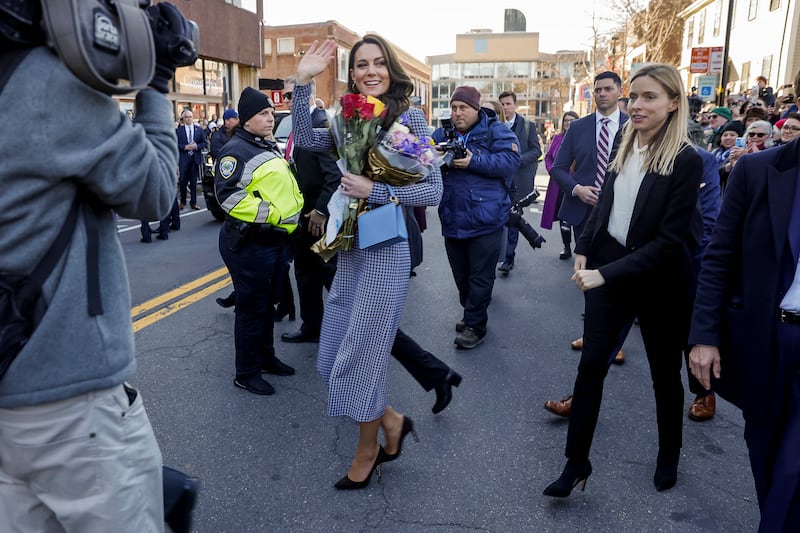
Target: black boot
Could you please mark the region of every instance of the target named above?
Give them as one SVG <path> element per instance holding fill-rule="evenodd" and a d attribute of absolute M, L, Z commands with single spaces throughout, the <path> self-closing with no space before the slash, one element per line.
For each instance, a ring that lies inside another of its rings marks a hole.
<path fill-rule="evenodd" d="M 564 246 L 562 251 L 559 256 L 559 260 L 565 260 L 569 259 L 572 255 L 571 248 L 571 236 L 572 230 L 570 225 L 565 222 L 561 221 L 559 225 L 560 225 L 560 229 L 562 240 Z"/>

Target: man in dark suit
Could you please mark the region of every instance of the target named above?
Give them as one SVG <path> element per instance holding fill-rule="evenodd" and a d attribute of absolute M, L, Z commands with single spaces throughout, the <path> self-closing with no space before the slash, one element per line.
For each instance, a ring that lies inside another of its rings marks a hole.
<path fill-rule="evenodd" d="M 311 246 L 324 234 L 328 213 L 327 204 L 340 183 L 341 173 L 332 154 L 328 152 L 315 152 L 294 146 L 287 149 L 287 155 L 294 163 L 298 183 L 304 198 L 304 205 L 298 235 L 294 243 L 294 267 L 298 293 L 302 323 L 299 330 L 293 333 L 282 333 L 281 339 L 288 343 L 318 342 L 324 309 L 323 298 L 323 288 L 330 289 L 336 270 L 336 256 L 327 262 L 311 250 Z M 327 117 L 323 110 L 322 114 L 312 112 L 312 127 L 319 128 L 327 126 Z M 292 120 L 289 116 L 285 120 Z"/>
<path fill-rule="evenodd" d="M 573 226 L 576 242 L 580 237 L 591 210 L 598 200 L 611 153 L 618 142 L 617 134 L 629 117 L 618 109 L 618 100 L 621 95 L 621 80 L 615 72 L 605 71 L 596 76 L 594 80 L 594 96 L 596 112 L 572 122 L 557 155 L 550 174 L 564 192 L 564 198 L 557 217 Z M 571 343 L 572 349 L 581 350 L 584 341 L 580 338 Z M 618 365 L 624 361 L 624 353 L 620 350 L 615 361 Z"/>
<path fill-rule="evenodd" d="M 199 209 L 196 198 L 196 185 L 202 163 L 202 155 L 201 150 L 206 147 L 206 139 L 202 128 L 193 123 L 193 112 L 188 109 L 183 112 L 182 117 L 183 124 L 177 128 L 176 133 L 178 141 L 179 159 L 179 190 L 180 200 L 179 209 L 183 209 L 186 203 L 187 191 L 187 185 L 190 192 L 190 207 L 195 210 Z"/>
<path fill-rule="evenodd" d="M 498 120 L 503 120 L 506 124 L 516 135 L 519 141 L 519 148 L 522 161 L 519 167 L 513 176 L 512 196 L 512 203 L 518 201 L 532 193 L 534 189 L 534 182 L 539 158 L 542 154 L 535 123 L 527 120 L 516 113 L 516 93 L 509 91 L 505 91 L 499 95 L 499 101 L 503 108 L 504 117 L 498 117 Z M 514 266 L 515 250 L 518 242 L 519 232 L 516 228 L 508 227 L 507 232 L 507 239 L 505 257 L 497 271 L 506 276 Z"/>
<path fill-rule="evenodd" d="M 741 158 L 730 175 L 721 211 L 702 263 L 689 339 L 693 347 L 690 357 L 692 371 L 706 388 L 711 387 L 742 410 L 745 421 L 744 435 L 748 448 L 761 515 L 760 533 L 800 531 L 800 353 L 800 208 L 800 144 L 795 141 L 786 145 Z"/>

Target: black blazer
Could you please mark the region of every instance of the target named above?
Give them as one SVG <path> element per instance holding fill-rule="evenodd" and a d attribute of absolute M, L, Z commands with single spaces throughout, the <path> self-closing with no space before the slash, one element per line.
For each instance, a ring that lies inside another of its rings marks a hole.
<path fill-rule="evenodd" d="M 637 195 L 625 246 L 628 252 L 624 257 L 599 267 L 600 272 L 608 285 L 633 276 L 649 275 L 679 266 L 683 268 L 691 264 L 690 233 L 697 204 L 699 186 L 703 172 L 702 159 L 693 147 L 686 144 L 676 157 L 672 174 L 667 176 L 648 171 L 644 177 Z M 587 261 L 591 268 L 599 233 L 607 230 L 611 210 L 614 200 L 614 185 L 618 173 L 608 171 L 599 201 L 592 210 L 583 233 L 576 243 L 576 253 L 587 256 Z"/>
<path fill-rule="evenodd" d="M 775 360 L 774 335 L 779 305 L 788 287 L 780 277 L 782 265 L 793 263 L 788 243 L 788 228 L 793 206 L 800 168 L 800 143 L 794 141 L 785 145 L 742 157 L 731 173 L 720 213 L 702 262 L 689 339 L 690 344 L 701 344 L 719 347 L 721 358 L 721 379 L 713 382 L 713 388 L 748 414 L 759 414 L 765 408 L 770 397 L 771 374 Z"/>

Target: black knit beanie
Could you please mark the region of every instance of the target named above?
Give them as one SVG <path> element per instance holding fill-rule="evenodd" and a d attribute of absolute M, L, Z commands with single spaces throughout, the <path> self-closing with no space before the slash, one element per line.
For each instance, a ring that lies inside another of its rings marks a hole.
<path fill-rule="evenodd" d="M 240 120 L 240 124 L 244 125 L 252 117 L 266 108 L 275 108 L 267 95 L 250 87 L 246 87 L 241 93 L 238 105 L 238 111 Z"/>

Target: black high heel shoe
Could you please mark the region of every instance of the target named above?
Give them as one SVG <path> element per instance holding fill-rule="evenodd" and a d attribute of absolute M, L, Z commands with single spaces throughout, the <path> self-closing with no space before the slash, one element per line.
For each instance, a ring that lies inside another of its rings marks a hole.
<path fill-rule="evenodd" d="M 437 414 L 446 408 L 452 400 L 452 387 L 458 387 L 462 380 L 462 376 L 450 369 L 444 381 L 436 386 L 435 385 L 436 401 L 432 409 L 433 414 Z"/>
<path fill-rule="evenodd" d="M 581 491 L 585 490 L 586 482 L 592 471 L 592 466 L 588 459 L 584 461 L 574 461 L 569 459 L 560 477 L 543 490 L 544 495 L 552 497 L 566 497 L 570 495 L 575 486 L 582 482 Z"/>
<path fill-rule="evenodd" d="M 364 480 L 356 482 L 350 479 L 348 475 L 346 475 L 335 484 L 334 487 L 339 490 L 356 490 L 365 488 L 369 485 L 372 475 L 380 466 L 385 460 L 386 455 L 383 446 L 379 446 L 379 451 L 368 475 Z M 381 478 L 381 470 L 378 470 L 377 478 Z"/>
<path fill-rule="evenodd" d="M 412 433 L 415 442 L 419 442 L 419 439 L 414 428 L 414 424 L 412 419 L 406 416 L 403 416 L 403 422 L 400 436 L 398 444 L 398 449 L 396 453 L 392 454 L 384 453 L 384 457 L 383 462 L 390 462 L 396 460 L 400 455 L 402 451 L 403 442 L 408 433 Z"/>
<path fill-rule="evenodd" d="M 296 310 L 293 302 L 287 306 L 280 302 L 275 308 L 274 321 L 279 322 L 283 320 L 288 315 L 289 321 L 295 321 L 296 315 Z"/>
<path fill-rule="evenodd" d="M 677 481 L 677 469 L 680 456 L 680 452 L 663 452 L 659 451 L 657 459 L 657 465 L 653 480 L 655 487 L 659 492 L 667 490 L 673 487 Z"/>

